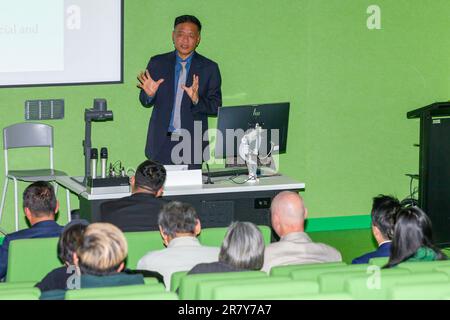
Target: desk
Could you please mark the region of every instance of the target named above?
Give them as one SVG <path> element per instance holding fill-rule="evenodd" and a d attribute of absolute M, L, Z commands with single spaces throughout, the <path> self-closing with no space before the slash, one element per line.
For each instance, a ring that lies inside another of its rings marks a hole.
<path fill-rule="evenodd" d="M 287 190 L 298 192 L 305 188 L 305 184 L 283 175 L 267 177 L 261 177 L 258 182 L 238 184 L 227 178 L 212 178 L 213 184 L 202 184 L 204 185 L 165 188 L 163 197 L 169 200 L 176 200 L 190 203 L 195 207 L 204 228 L 211 227 L 222 227 L 227 226 L 233 221 L 250 221 L 256 224 L 270 225 L 270 204 L 273 197 L 281 191 Z M 83 178 L 79 177 L 73 178 L 66 176 L 57 178 L 57 183 L 77 194 L 80 201 L 80 217 L 93 222 L 99 221 L 99 207 L 102 202 L 130 195 L 130 193 L 101 194 L 93 195 L 86 192 L 86 187 L 80 182 Z M 233 179 L 237 182 L 243 182 L 247 176 L 243 176 Z"/>

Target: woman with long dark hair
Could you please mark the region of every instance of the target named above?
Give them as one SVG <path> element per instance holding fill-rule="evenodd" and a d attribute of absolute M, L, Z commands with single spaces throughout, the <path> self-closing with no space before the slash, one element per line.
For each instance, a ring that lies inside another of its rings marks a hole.
<path fill-rule="evenodd" d="M 418 207 L 412 206 L 401 209 L 397 214 L 395 224 L 390 256 L 385 268 L 393 267 L 403 262 L 445 260 L 446 256 L 434 245 L 432 238 L 432 225 L 428 216 Z"/>

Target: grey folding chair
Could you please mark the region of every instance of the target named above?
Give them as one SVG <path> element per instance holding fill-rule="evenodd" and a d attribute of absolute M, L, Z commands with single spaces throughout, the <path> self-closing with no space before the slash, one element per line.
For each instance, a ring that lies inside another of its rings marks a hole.
<path fill-rule="evenodd" d="M 0 223 L 1 221 L 8 187 L 9 179 L 14 181 L 15 218 L 15 231 L 19 229 L 18 191 L 17 181 L 22 181 L 26 182 L 45 181 L 54 182 L 55 190 L 57 194 L 57 189 L 56 176 L 67 176 L 65 172 L 54 169 L 53 156 L 53 127 L 45 124 L 35 123 L 19 123 L 7 127 L 3 129 L 3 142 L 5 170 L 5 178 L 0 210 Z M 48 147 L 50 152 L 49 157 L 49 169 L 9 170 L 8 161 L 8 150 L 15 148 L 27 148 L 30 147 Z M 70 210 L 70 192 L 66 188 L 66 194 L 68 221 L 71 219 Z"/>

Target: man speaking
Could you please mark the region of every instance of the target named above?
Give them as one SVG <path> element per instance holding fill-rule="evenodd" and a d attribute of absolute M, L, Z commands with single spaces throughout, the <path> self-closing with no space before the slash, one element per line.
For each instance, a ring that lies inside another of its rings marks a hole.
<path fill-rule="evenodd" d="M 207 115 L 216 115 L 222 103 L 221 88 L 221 78 L 218 65 L 195 51 L 201 40 L 201 23 L 196 17 L 189 15 L 176 17 L 172 34 L 175 51 L 155 56 L 150 59 L 146 70 L 138 75 L 140 94 L 140 101 L 144 107 L 154 107 L 149 124 L 145 153 L 147 158 L 157 161 L 163 164 L 188 164 L 190 169 L 201 168 L 202 162 L 209 159 L 202 154 L 208 155 L 208 139 L 203 137 L 208 128 Z"/>

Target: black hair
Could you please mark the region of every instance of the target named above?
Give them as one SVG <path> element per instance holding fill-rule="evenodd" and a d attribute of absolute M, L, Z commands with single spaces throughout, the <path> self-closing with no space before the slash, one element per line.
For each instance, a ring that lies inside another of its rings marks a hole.
<path fill-rule="evenodd" d="M 173 238 L 175 237 L 177 233 L 195 233 L 195 228 L 199 219 L 195 209 L 191 204 L 185 203 L 177 201 L 173 201 L 164 205 L 159 214 L 158 223 L 164 233 L 169 236 Z"/>
<path fill-rule="evenodd" d="M 142 188 L 155 193 L 163 186 L 166 178 L 166 171 L 163 165 L 157 162 L 150 160 L 146 160 L 138 166 L 136 170 L 135 177 L 135 186 Z"/>
<path fill-rule="evenodd" d="M 191 15 L 183 15 L 175 18 L 174 24 L 174 28 L 179 24 L 189 22 L 195 24 L 198 28 L 199 34 L 201 31 L 202 26 L 200 22 L 195 16 Z"/>
<path fill-rule="evenodd" d="M 379 195 L 373 198 L 373 202 L 371 214 L 372 218 L 372 224 L 377 227 L 383 236 L 384 239 L 388 240 L 392 240 L 394 230 L 395 218 L 396 214 L 402 207 L 400 201 L 396 198 L 391 196 L 383 195 Z"/>
<path fill-rule="evenodd" d="M 40 217 L 49 216 L 55 213 L 57 202 L 56 197 L 53 186 L 49 182 L 41 181 L 37 181 L 28 186 L 24 191 L 23 196 L 23 207 L 28 208 L 35 217 Z"/>
<path fill-rule="evenodd" d="M 434 245 L 432 237 L 432 225 L 431 221 L 424 211 L 419 208 L 414 206 L 401 209 L 398 213 L 396 219 L 393 238 L 389 260 L 384 268 L 388 268 L 393 267 L 407 260 L 416 254 L 416 253 L 422 246 L 433 250 L 437 256 L 437 260 L 445 260 L 446 256 Z"/>
<path fill-rule="evenodd" d="M 58 244 L 58 256 L 60 260 L 64 263 L 68 263 L 72 265 L 74 264 L 73 259 L 73 253 L 75 253 L 78 247 L 82 244 L 84 232 L 87 228 L 87 224 L 77 223 L 79 224 L 74 224 L 65 229 L 62 233 L 59 239 Z"/>

